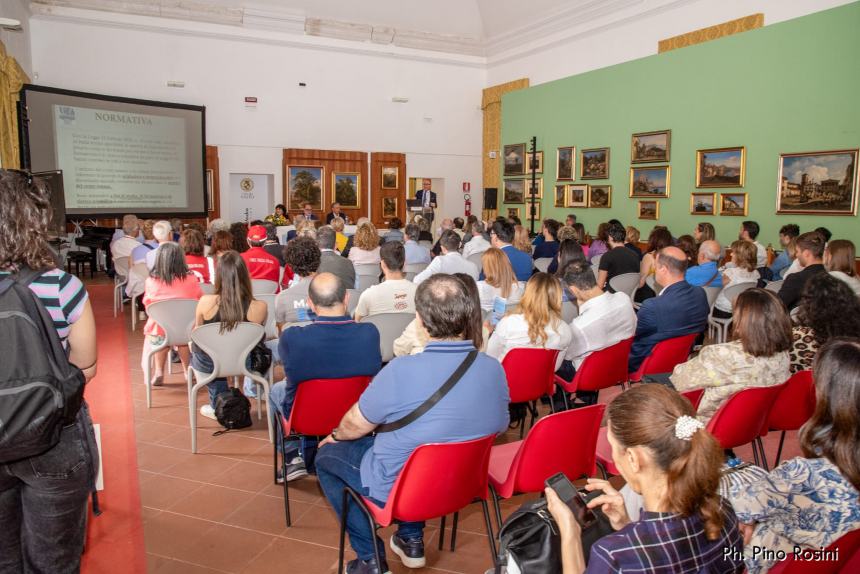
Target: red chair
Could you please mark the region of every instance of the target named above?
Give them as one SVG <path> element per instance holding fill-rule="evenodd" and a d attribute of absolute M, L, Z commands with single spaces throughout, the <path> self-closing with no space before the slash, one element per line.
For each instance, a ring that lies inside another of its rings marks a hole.
<path fill-rule="evenodd" d="M 344 488 L 341 511 L 339 558 L 339 574 L 343 573 L 346 522 L 350 497 L 366 516 L 373 534 L 379 528 L 388 526 L 395 521 L 423 521 L 456 512 L 478 499 L 482 504 L 487 535 L 494 564 L 496 563 L 496 549 L 487 501 L 488 481 L 488 468 L 490 452 L 495 435 L 464 442 L 423 445 L 414 450 L 404 465 L 391 490 L 386 505 L 382 509 L 349 487 Z M 378 547 L 374 542 L 377 564 L 381 563 Z"/>
<path fill-rule="evenodd" d="M 845 534 L 825 548 L 827 558 L 823 560 L 811 560 L 795 559 L 793 553 L 768 571 L 772 574 L 807 574 L 811 572 L 817 574 L 849 574 L 858 572 L 860 565 L 860 528 Z"/>
<path fill-rule="evenodd" d="M 763 453 L 759 457 L 757 441 L 761 431 L 768 419 L 772 405 L 787 383 L 775 386 L 747 388 L 732 395 L 714 414 L 707 425 L 707 429 L 719 442 L 723 449 L 730 449 L 751 443 L 756 464 L 768 470 L 767 462 Z"/>
<path fill-rule="evenodd" d="M 544 480 L 562 471 L 572 481 L 584 475 L 593 476 L 595 472 L 595 449 L 598 433 L 605 408 L 604 403 L 549 415 L 538 421 L 523 440 L 492 447 L 490 455 L 489 480 L 497 522 L 500 529 L 502 524 L 499 498 L 507 499 L 516 494 L 542 492 L 544 488 Z"/>
<path fill-rule="evenodd" d="M 502 362 L 502 366 L 505 372 L 509 389 L 510 403 L 527 403 L 531 416 L 531 427 L 534 423 L 538 415 L 535 402 L 544 396 L 552 397 L 554 389 L 554 373 L 559 350 L 524 348 L 516 348 L 507 353 Z M 521 428 L 521 439 L 525 427 L 524 422 Z M 550 400 L 551 409 L 555 408 L 551 399 Z"/>
<path fill-rule="evenodd" d="M 605 426 L 599 429 L 598 437 L 596 447 L 596 454 L 597 462 L 600 467 L 604 478 L 607 478 L 607 473 L 618 475 L 620 473 L 614 463 L 612 456 L 612 449 L 607 437 L 607 427 Z M 694 389 L 679 393 L 683 396 L 692 404 L 694 411 L 698 411 L 697 410 L 704 394 L 704 389 Z"/>
<path fill-rule="evenodd" d="M 626 382 L 628 377 L 627 364 L 633 341 L 632 337 L 616 344 L 592 353 L 586 358 L 577 370 L 572 381 L 568 382 L 558 376 L 554 376 L 554 381 L 564 389 L 565 406 L 569 408 L 567 394 L 577 391 L 596 391 Z"/>
<path fill-rule="evenodd" d="M 664 340 L 658 342 L 636 371 L 628 375 L 629 382 L 640 382 L 645 375 L 673 372 L 676 365 L 686 362 L 696 339 L 699 335 L 695 333 Z"/>
<path fill-rule="evenodd" d="M 787 430 L 799 430 L 812 415 L 815 409 L 816 403 L 815 387 L 811 371 L 800 371 L 790 377 L 777 397 L 770 411 L 765 428 L 760 436 L 767 435 L 768 430 L 782 431 L 775 460 L 774 466 L 778 466 Z M 759 437 L 758 443 L 764 457 L 764 447 Z"/>
<path fill-rule="evenodd" d="M 315 379 L 302 382 L 297 388 L 289 420 L 281 416 L 274 448 L 274 475 L 277 483 L 278 455 L 280 449 L 283 481 L 285 512 L 287 527 L 291 526 L 291 518 L 288 491 L 286 449 L 287 438 L 291 436 L 298 438 L 306 436 L 325 437 L 338 425 L 345 414 L 358 400 L 371 381 L 369 375 L 338 379 Z"/>

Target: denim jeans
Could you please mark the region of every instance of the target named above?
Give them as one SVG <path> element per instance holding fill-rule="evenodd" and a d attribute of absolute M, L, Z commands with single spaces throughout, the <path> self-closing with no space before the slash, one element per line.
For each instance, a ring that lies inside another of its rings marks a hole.
<path fill-rule="evenodd" d="M 329 444 L 320 449 L 316 459 L 318 480 L 326 497 L 340 519 L 343 490 L 347 485 L 363 496 L 367 497 L 370 490 L 361 484 L 360 466 L 364 453 L 372 447 L 375 437 L 365 437 L 354 441 L 345 441 Z M 366 517 L 350 498 L 346 525 L 351 545 L 360 560 L 368 560 L 374 557 L 373 545 L 374 539 L 381 557 L 385 557 L 385 544 L 370 528 Z M 423 538 L 424 522 L 401 522 L 398 528 L 398 535 L 406 540 Z M 371 500 L 380 507 L 384 506 L 384 501 Z"/>
<path fill-rule="evenodd" d="M 271 388 L 269 396 L 269 412 L 289 418 L 298 385 L 293 385 L 286 380 L 275 383 Z M 306 465 L 306 469 L 310 474 L 315 474 L 315 460 L 318 441 L 312 437 L 303 437 L 298 441 L 287 441 L 286 448 L 286 459 L 288 463 L 296 455 L 299 450 Z"/>
<path fill-rule="evenodd" d="M 0 465 L 0 573 L 34 573 L 57 574 L 78 572 L 85 538 L 89 494 L 93 491 L 98 458 L 91 420 L 84 404 L 75 423 L 64 428 L 58 444 L 43 454 L 16 462 Z"/>
<path fill-rule="evenodd" d="M 195 370 L 205 373 L 212 373 L 214 366 L 212 360 L 205 352 L 195 349 L 192 354 L 191 365 Z M 207 384 L 207 389 L 210 401 L 210 405 L 214 408 L 217 395 L 228 390 L 227 378 L 218 378 Z M 250 354 L 246 361 L 246 367 L 250 368 L 251 361 Z"/>

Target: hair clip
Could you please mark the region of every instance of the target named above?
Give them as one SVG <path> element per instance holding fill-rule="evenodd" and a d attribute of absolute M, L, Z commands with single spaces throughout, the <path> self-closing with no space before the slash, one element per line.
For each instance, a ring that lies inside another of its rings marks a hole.
<path fill-rule="evenodd" d="M 695 418 L 687 415 L 682 415 L 676 420 L 675 427 L 675 436 L 680 439 L 690 441 L 693 435 L 697 430 L 705 428 L 705 426 L 702 422 Z"/>

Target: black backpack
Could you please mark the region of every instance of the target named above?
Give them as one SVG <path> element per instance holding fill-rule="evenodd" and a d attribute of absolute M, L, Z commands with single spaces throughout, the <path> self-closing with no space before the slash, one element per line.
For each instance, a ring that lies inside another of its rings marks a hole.
<path fill-rule="evenodd" d="M 8 463 L 42 454 L 58 444 L 62 427 L 74 422 L 83 400 L 85 377 L 78 367 L 70 363 L 49 313 L 40 300 L 27 286 L 42 273 L 23 268 L 17 275 L 5 275 L 0 282 L 0 354 L 3 364 L 0 374 L 0 463 Z"/>
<path fill-rule="evenodd" d="M 214 410 L 218 423 L 228 430 L 245 428 L 252 425 L 250 401 L 237 388 L 230 388 L 226 391 L 218 394 L 216 397 Z M 220 434 L 225 431 L 219 431 L 215 434 Z"/>

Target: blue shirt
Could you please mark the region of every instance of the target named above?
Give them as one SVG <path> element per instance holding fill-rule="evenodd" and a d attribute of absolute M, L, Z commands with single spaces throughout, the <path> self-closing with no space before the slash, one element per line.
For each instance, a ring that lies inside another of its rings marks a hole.
<path fill-rule="evenodd" d="M 783 250 L 774 260 L 771 265 L 770 268 L 773 274 L 773 279 L 774 281 L 782 279 L 782 272 L 790 266 L 792 262 L 786 250 Z"/>
<path fill-rule="evenodd" d="M 141 245 L 132 250 L 131 257 L 132 264 L 135 264 L 145 262 L 146 254 L 158 247 L 158 241 L 154 240 L 145 240 Z"/>
<path fill-rule="evenodd" d="M 480 352 L 474 363 L 447 395 L 422 416 L 408 425 L 396 431 L 378 434 L 373 445 L 364 455 L 360 469 L 362 485 L 369 489 L 369 496 L 380 501 L 385 501 L 401 469 L 412 452 L 422 444 L 466 441 L 502 432 L 507 429 L 509 418 L 508 410 L 509 396 L 505 374 L 499 362 Z M 442 386 L 474 347 L 470 341 L 431 342 L 421 354 L 395 358 L 378 374 L 359 400 L 359 408 L 365 419 L 374 424 L 393 422 L 411 413 Z"/>
<path fill-rule="evenodd" d="M 528 281 L 532 274 L 533 268 L 533 261 L 530 255 L 517 249 L 511 245 L 507 245 L 501 249 L 507 256 L 512 266 L 515 275 L 518 281 Z"/>
<path fill-rule="evenodd" d="M 554 258 L 557 256 L 559 248 L 559 241 L 544 241 L 535 247 L 532 257 L 535 260 L 542 258 Z"/>
<path fill-rule="evenodd" d="M 690 285 L 699 286 L 704 286 L 709 280 L 714 279 L 707 285 L 714 287 L 722 287 L 722 277 L 718 270 L 717 262 L 710 261 L 699 265 L 688 268 L 685 275 L 685 279 Z"/>
<path fill-rule="evenodd" d="M 430 263 L 431 260 L 430 251 L 413 240 L 408 240 L 404 243 L 405 255 L 405 265 L 413 264 Z"/>

